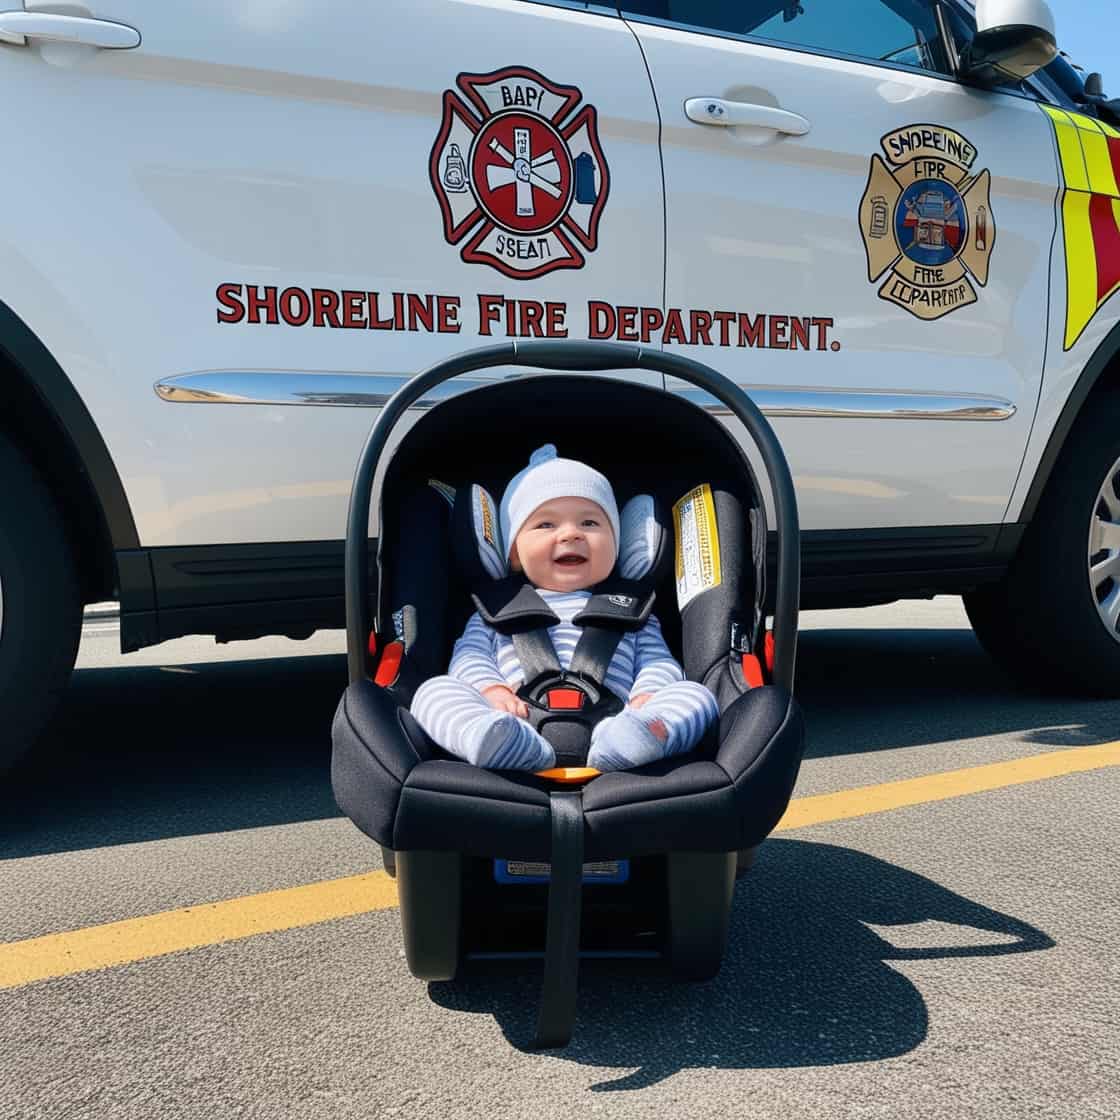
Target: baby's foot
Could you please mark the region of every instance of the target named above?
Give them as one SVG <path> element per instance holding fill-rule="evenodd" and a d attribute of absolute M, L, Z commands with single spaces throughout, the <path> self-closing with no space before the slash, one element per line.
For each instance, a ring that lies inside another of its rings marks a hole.
<path fill-rule="evenodd" d="M 512 713 L 494 711 L 475 720 L 463 738 L 468 760 L 478 766 L 493 769 L 514 769 L 534 771 L 555 766 L 555 751 L 535 729 Z"/>
<path fill-rule="evenodd" d="M 668 729 L 660 718 L 645 723 L 635 709 L 624 709 L 621 713 L 605 720 L 596 726 L 586 764 L 604 772 L 638 767 L 665 757 Z"/>

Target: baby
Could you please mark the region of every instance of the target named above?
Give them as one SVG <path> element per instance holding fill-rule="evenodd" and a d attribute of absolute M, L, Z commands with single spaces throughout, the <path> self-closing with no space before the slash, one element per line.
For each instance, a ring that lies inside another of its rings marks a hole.
<path fill-rule="evenodd" d="M 568 669 L 582 628 L 571 623 L 592 595 L 589 589 L 610 575 L 618 554 L 619 514 L 610 482 L 599 472 L 579 461 L 557 458 L 555 446 L 547 444 L 532 455 L 529 466 L 511 480 L 500 503 L 501 541 L 510 543 L 508 559 L 511 570 L 521 572 L 561 621 L 548 630 L 562 668 Z M 554 748 L 526 721 L 528 705 L 515 694 L 524 677 L 511 640 L 492 629 L 475 612 L 454 647 L 448 675 L 427 680 L 416 692 L 410 711 L 432 739 L 449 752 L 483 768 L 534 770 L 555 766 Z M 593 730 L 587 765 L 605 771 L 635 767 L 694 748 L 718 716 L 717 700 L 705 686 L 687 680 L 664 642 L 657 618 L 651 615 L 640 630 L 624 634 L 608 667 L 604 684 L 627 705 L 619 714 L 600 721 Z"/>

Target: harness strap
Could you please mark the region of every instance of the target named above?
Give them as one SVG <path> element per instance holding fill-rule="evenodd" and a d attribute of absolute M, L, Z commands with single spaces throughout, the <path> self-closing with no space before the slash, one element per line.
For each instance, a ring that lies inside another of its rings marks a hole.
<path fill-rule="evenodd" d="M 535 1045 L 545 1049 L 563 1047 L 569 1042 L 575 1021 L 578 981 L 580 924 L 581 920 L 584 823 L 581 791 L 550 792 L 551 828 L 551 861 L 543 980 Z"/>
<path fill-rule="evenodd" d="M 532 586 L 527 583 L 522 575 L 514 574 L 504 579 L 485 583 L 472 593 L 472 599 L 482 619 L 501 633 L 510 635 L 511 631 L 553 626 L 561 621 Z"/>
<path fill-rule="evenodd" d="M 624 633 L 617 629 L 590 625 L 583 628 L 574 651 L 568 673 L 591 679 L 601 690 L 606 688 L 605 681 L 608 668 Z"/>
<path fill-rule="evenodd" d="M 560 676 L 562 668 L 547 628 L 538 628 L 515 633 L 509 635 L 522 670 L 524 684 L 530 687 L 546 675 Z"/>
<path fill-rule="evenodd" d="M 571 621 L 578 626 L 604 625 L 625 631 L 640 629 L 649 618 L 656 596 L 653 588 L 644 581 L 612 579 L 599 585 L 583 608 Z"/>

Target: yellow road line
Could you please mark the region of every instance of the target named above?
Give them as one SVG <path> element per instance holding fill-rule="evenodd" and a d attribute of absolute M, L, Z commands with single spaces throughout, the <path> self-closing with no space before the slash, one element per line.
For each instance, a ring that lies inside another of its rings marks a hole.
<path fill-rule="evenodd" d="M 91 970 L 96 970 L 186 950 L 390 908 L 397 905 L 396 885 L 383 870 L 375 872 L 194 906 L 0 945 L 0 989 Z"/>
<path fill-rule="evenodd" d="M 1094 746 L 1061 750 L 998 763 L 926 775 L 916 778 L 889 782 L 878 785 L 795 799 L 777 826 L 776 831 L 841 820 L 1033 782 L 1074 773 L 1120 765 L 1120 741 Z"/>
<path fill-rule="evenodd" d="M 396 884 L 382 871 L 239 897 L 0 945 L 0 989 L 134 962 L 192 949 L 396 907 Z M 1096 746 L 1061 750 L 1008 761 L 793 800 L 775 831 L 783 831 L 873 814 L 1120 764 L 1120 741 Z"/>

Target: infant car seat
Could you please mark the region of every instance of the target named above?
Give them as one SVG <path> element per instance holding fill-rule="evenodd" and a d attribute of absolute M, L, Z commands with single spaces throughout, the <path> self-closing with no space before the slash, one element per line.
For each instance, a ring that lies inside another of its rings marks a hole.
<path fill-rule="evenodd" d="M 346 547 L 348 684 L 333 724 L 332 784 L 339 807 L 384 851 L 386 867 L 397 879 L 406 956 L 412 974 L 428 980 L 451 980 L 464 957 L 544 955 L 544 982 L 537 1029 L 538 1046 L 563 1046 L 571 1036 L 579 956 L 662 956 L 678 976 L 703 980 L 718 972 L 725 945 L 734 881 L 787 808 L 802 757 L 805 731 L 793 694 L 800 545 L 792 480 L 774 432 L 747 396 L 724 376 L 690 359 L 634 346 L 587 342 L 513 342 L 449 358 L 409 381 L 382 409 L 359 459 L 350 503 Z M 619 565 L 588 603 L 585 634 L 593 655 L 564 674 L 541 647 L 521 691 L 533 701 L 534 719 L 568 765 L 583 761 L 591 726 L 617 703 L 600 684 L 619 632 L 643 623 L 654 603 L 666 642 L 691 678 L 710 687 L 720 706 L 720 723 L 693 751 L 575 785 L 534 773 L 480 769 L 447 754 L 428 738 L 407 710 L 421 682 L 446 670 L 452 645 L 473 608 L 507 631 L 540 636 L 548 621 L 530 587 L 506 572 L 493 523 L 492 498 L 540 444 L 552 441 L 564 456 L 587 461 L 609 477 L 624 513 Z M 754 441 L 767 472 L 776 518 L 777 554 L 772 633 L 766 631 L 766 522 L 762 497 L 746 453 L 708 408 L 647 384 L 587 374 L 639 368 L 683 378 L 718 398 Z M 578 375 L 525 376 L 484 384 L 432 406 L 402 439 L 393 433 L 405 410 L 457 375 L 503 364 L 582 372 Z M 369 595 L 368 524 L 374 475 L 382 465 L 376 605 Z"/>

